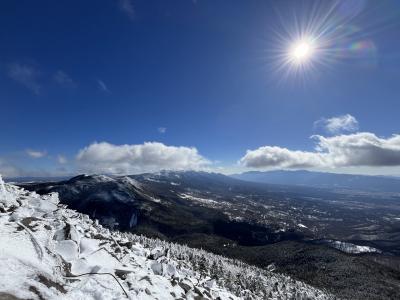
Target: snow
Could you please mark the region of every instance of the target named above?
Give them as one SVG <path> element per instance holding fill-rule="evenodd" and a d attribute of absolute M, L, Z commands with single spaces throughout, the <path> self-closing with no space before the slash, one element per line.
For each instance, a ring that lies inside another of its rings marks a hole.
<path fill-rule="evenodd" d="M 22 299 L 147 299 L 243 299 L 265 299 L 267 295 L 272 295 L 271 299 L 307 298 L 318 299 L 331 299 L 330 295 L 286 276 L 259 269 L 240 262 L 183 246 L 162 241 L 109 230 L 88 217 L 59 204 L 57 193 L 41 196 L 4 183 L 0 176 L 0 203 L 1 207 L 0 222 L 0 293 L 6 293 Z M 104 181 L 109 178 L 98 178 Z M 134 224 L 136 217 L 132 216 Z"/>
<path fill-rule="evenodd" d="M 95 181 L 100 183 L 107 182 L 111 182 L 115 181 L 114 179 L 108 176 L 104 175 L 92 175 L 92 177 Z"/>
<path fill-rule="evenodd" d="M 127 176 L 125 176 L 122 178 L 122 182 L 125 183 L 132 185 L 134 187 L 139 190 L 142 190 L 143 188 L 142 184 L 138 181 L 134 179 Z"/>
<path fill-rule="evenodd" d="M 151 196 L 147 194 L 143 194 L 145 193 L 141 194 L 148 200 L 156 203 L 160 203 L 161 201 L 161 199 Z"/>
<path fill-rule="evenodd" d="M 328 245 L 332 246 L 333 248 L 337 249 L 346 253 L 352 254 L 371 253 L 381 253 L 382 251 L 376 248 L 368 246 L 362 246 L 347 242 L 337 241 L 331 240 L 327 240 Z"/>
<path fill-rule="evenodd" d="M 137 193 L 142 196 L 148 200 L 153 202 L 160 203 L 161 201 L 162 200 L 146 193 L 145 192 L 143 188 L 143 184 L 138 181 L 129 177 L 126 176 L 122 178 L 122 182 L 125 184 L 127 184 L 133 186 L 136 190 Z"/>
<path fill-rule="evenodd" d="M 144 179 L 151 182 L 162 183 L 162 181 L 155 179 L 151 177 L 147 177 Z"/>
<path fill-rule="evenodd" d="M 2 204 L 8 206 L 17 205 L 16 200 L 12 193 L 9 192 L 0 174 L 0 197 L 2 200 Z"/>
<path fill-rule="evenodd" d="M 181 199 L 186 199 L 198 202 L 205 204 L 218 204 L 218 202 L 214 200 L 205 198 L 197 197 L 194 196 L 190 194 L 182 193 L 178 195 L 180 196 L 179 197 L 183 198 Z"/>
<path fill-rule="evenodd" d="M 131 228 L 135 227 L 137 224 L 137 214 L 135 213 L 133 213 L 130 219 L 129 226 Z"/>

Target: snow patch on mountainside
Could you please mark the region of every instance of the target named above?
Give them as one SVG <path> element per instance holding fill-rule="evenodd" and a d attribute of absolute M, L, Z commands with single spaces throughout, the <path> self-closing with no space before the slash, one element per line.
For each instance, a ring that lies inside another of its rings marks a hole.
<path fill-rule="evenodd" d="M 346 253 L 352 254 L 371 253 L 382 253 L 382 251 L 376 248 L 369 246 L 362 246 L 347 242 L 338 241 L 330 240 L 326 240 L 327 244 L 334 248 Z"/>
<path fill-rule="evenodd" d="M 331 299 L 331 295 L 285 276 L 253 267 L 237 261 L 228 259 L 202 251 L 162 241 L 120 232 L 112 232 L 84 215 L 59 204 L 58 195 L 54 193 L 42 196 L 5 183 L 0 179 L 0 297 L 17 297 L 13 299 L 180 299 Z M 110 178 L 98 178 L 107 182 Z M 137 221 L 133 217 L 132 224 Z"/>
<path fill-rule="evenodd" d="M 190 194 L 182 193 L 178 195 L 180 196 L 179 197 L 183 199 L 186 199 L 198 202 L 205 204 L 218 204 L 218 202 L 214 200 L 205 198 L 197 197 L 194 196 Z"/>

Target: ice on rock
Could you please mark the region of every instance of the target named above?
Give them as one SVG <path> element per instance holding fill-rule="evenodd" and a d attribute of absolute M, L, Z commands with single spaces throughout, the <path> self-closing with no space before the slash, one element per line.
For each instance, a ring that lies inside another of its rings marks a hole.
<path fill-rule="evenodd" d="M 208 288 L 210 288 L 210 289 L 215 287 L 216 283 L 214 279 L 210 280 L 209 280 L 205 282 L 205 286 Z"/>
<path fill-rule="evenodd" d="M 164 249 L 160 247 L 155 247 L 157 248 L 152 249 L 149 256 L 150 259 L 154 259 L 155 260 L 159 258 L 160 257 L 164 256 L 166 254 Z"/>
<path fill-rule="evenodd" d="M 76 260 L 78 257 L 78 248 L 77 243 L 71 240 L 62 240 L 64 241 L 59 241 L 55 246 L 55 250 L 58 254 L 62 256 L 62 257 L 65 261 L 70 262 Z"/>
<path fill-rule="evenodd" d="M 14 221 L 18 221 L 32 216 L 35 212 L 35 210 L 31 207 L 19 207 L 11 214 L 10 219 Z"/>
<path fill-rule="evenodd" d="M 18 205 L 17 201 L 16 203 L 16 199 L 15 195 L 14 195 L 8 191 L 3 180 L 1 174 L 0 177 L 0 201 L 3 205 L 7 206 Z"/>
<path fill-rule="evenodd" d="M 178 275 L 176 274 L 178 274 L 175 266 L 171 264 L 165 264 L 164 267 L 165 265 L 164 271 L 164 275 L 173 277 Z"/>
<path fill-rule="evenodd" d="M 162 264 L 158 262 L 154 262 L 153 264 L 152 262 L 151 269 L 153 270 L 154 274 L 158 275 L 162 275 L 163 273 L 163 268 Z"/>
<path fill-rule="evenodd" d="M 93 239 L 87 238 L 82 238 L 80 241 L 80 248 L 81 256 L 85 256 L 91 254 L 96 251 L 101 247 L 99 246 L 100 240 Z"/>

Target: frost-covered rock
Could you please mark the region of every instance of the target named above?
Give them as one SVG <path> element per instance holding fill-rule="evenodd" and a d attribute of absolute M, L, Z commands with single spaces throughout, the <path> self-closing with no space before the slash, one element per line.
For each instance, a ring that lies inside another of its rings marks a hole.
<path fill-rule="evenodd" d="M 11 192 L 8 190 L 10 189 L 8 185 L 7 184 L 7 188 L 0 174 L 0 196 L 2 207 L 9 207 L 15 205 L 13 206 L 19 205 L 17 204 L 15 195 Z"/>

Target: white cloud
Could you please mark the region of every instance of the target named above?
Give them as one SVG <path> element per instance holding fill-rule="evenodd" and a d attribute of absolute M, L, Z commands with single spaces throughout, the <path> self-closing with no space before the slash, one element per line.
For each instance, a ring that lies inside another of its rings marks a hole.
<path fill-rule="evenodd" d="M 353 116 L 349 114 L 339 116 L 330 118 L 323 118 L 315 122 L 314 121 L 314 125 L 318 127 L 319 126 L 323 127 L 327 132 L 334 134 L 342 133 L 347 132 L 354 132 L 358 130 L 359 126 L 357 119 Z"/>
<path fill-rule="evenodd" d="M 115 145 L 105 142 L 91 144 L 78 152 L 77 159 L 78 165 L 82 171 L 90 173 L 132 174 L 136 173 L 158 171 L 164 169 L 184 170 L 195 169 L 200 169 L 205 167 L 211 163 L 197 152 L 196 148 L 168 146 L 158 142 L 147 142 L 143 144 L 131 145 Z"/>
<path fill-rule="evenodd" d="M 107 86 L 102 80 L 98 79 L 97 81 L 98 85 L 98 88 L 102 91 L 108 93 L 110 93 L 110 91 Z"/>
<path fill-rule="evenodd" d="M 167 129 L 166 127 L 160 127 L 157 129 L 159 133 L 163 134 L 166 133 Z"/>
<path fill-rule="evenodd" d="M 54 81 L 63 86 L 70 87 L 72 87 L 71 88 L 76 86 L 76 84 L 73 80 L 68 74 L 61 70 L 58 70 L 54 75 L 53 77 Z"/>
<path fill-rule="evenodd" d="M 46 156 L 47 154 L 47 152 L 45 151 L 40 151 L 29 149 L 26 150 L 27 155 L 28 155 L 33 158 L 41 158 Z"/>
<path fill-rule="evenodd" d="M 118 2 L 118 6 L 120 10 L 126 14 L 129 18 L 133 20 L 135 17 L 135 9 L 133 3 L 132 4 L 131 0 L 119 0 Z"/>
<path fill-rule="evenodd" d="M 316 153 L 301 151 L 293 151 L 288 149 L 275 146 L 266 146 L 253 150 L 247 150 L 246 155 L 240 159 L 239 163 L 246 167 L 255 168 L 280 167 L 278 168 L 307 168 L 314 167 L 321 164 L 321 160 L 322 158 L 320 153 Z"/>
<path fill-rule="evenodd" d="M 66 164 L 68 161 L 66 157 L 62 155 L 58 155 L 57 158 L 58 163 L 61 164 Z"/>
<path fill-rule="evenodd" d="M 331 137 L 316 136 L 318 143 L 316 149 L 318 151 L 328 153 L 331 159 L 331 164 L 335 166 L 396 166 L 400 165 L 400 135 L 394 135 L 388 138 L 377 137 L 374 133 L 362 132 L 360 133 L 346 135 L 342 135 Z"/>
<path fill-rule="evenodd" d="M 12 79 L 21 84 L 36 94 L 40 94 L 41 87 L 38 81 L 38 77 L 40 76 L 40 72 L 34 66 L 23 64 L 17 63 L 13 63 L 8 66 L 8 76 Z"/>
<path fill-rule="evenodd" d="M 253 150 L 248 150 L 239 162 L 243 166 L 251 168 L 322 168 L 355 167 L 363 166 L 374 167 L 400 166 L 400 135 L 394 135 L 388 138 L 381 138 L 372 133 L 366 132 L 354 133 L 356 134 L 341 135 L 330 137 L 326 137 L 318 135 L 312 137 L 317 141 L 316 146 L 314 151 L 296 151 L 285 148 L 273 146 L 266 146 Z"/>

